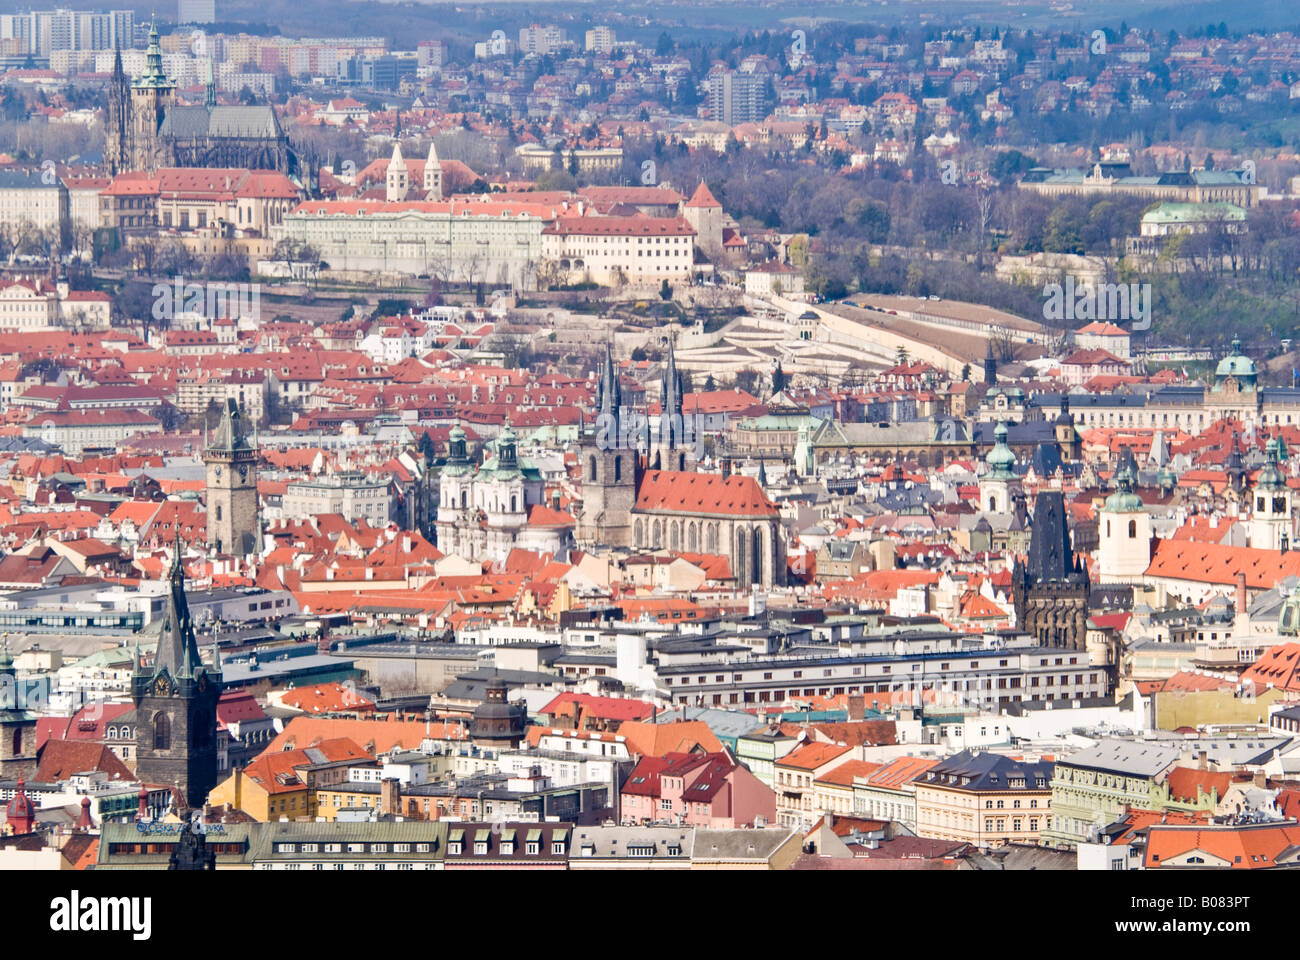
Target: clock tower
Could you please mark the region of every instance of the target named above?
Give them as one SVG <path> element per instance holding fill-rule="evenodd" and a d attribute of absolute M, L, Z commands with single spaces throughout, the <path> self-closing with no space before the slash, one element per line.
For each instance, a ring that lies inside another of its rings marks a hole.
<path fill-rule="evenodd" d="M 136 750 L 136 774 L 143 783 L 174 785 L 191 808 L 201 808 L 218 779 L 217 708 L 222 680 L 219 658 L 214 654 L 214 664 L 206 665 L 201 661 L 184 589 L 184 572 L 181 560 L 182 544 L 177 536 L 156 654 L 151 665 L 146 667 L 137 653 L 134 659 L 132 693 L 135 704 Z"/>
<path fill-rule="evenodd" d="M 247 440 L 243 418 L 235 401 L 227 398 L 219 427 L 205 448 L 203 458 L 206 470 L 207 543 L 218 552 L 241 558 L 261 551 L 256 469 L 258 452 Z"/>

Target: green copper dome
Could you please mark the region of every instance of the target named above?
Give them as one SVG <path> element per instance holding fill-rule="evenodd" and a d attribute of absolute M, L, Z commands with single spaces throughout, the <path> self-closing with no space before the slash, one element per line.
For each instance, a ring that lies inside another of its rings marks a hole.
<path fill-rule="evenodd" d="M 1143 502 L 1140 497 L 1133 492 L 1134 479 L 1131 471 L 1126 465 L 1116 471 L 1115 477 L 1118 489 L 1106 499 L 1104 509 L 1108 512 L 1116 512 L 1125 513 L 1143 510 Z"/>
<path fill-rule="evenodd" d="M 994 431 L 995 444 L 987 456 L 986 461 L 989 468 L 988 478 L 993 479 L 1015 479 L 1014 467 L 1017 461 L 1014 453 L 1007 444 L 1008 430 L 1005 422 L 999 422 Z"/>
<path fill-rule="evenodd" d="M 1241 387 L 1255 387 L 1257 376 L 1256 366 L 1252 360 L 1241 352 L 1241 343 L 1239 339 L 1233 339 L 1231 348 L 1231 352 L 1221 360 L 1216 369 L 1216 387 L 1222 384 L 1223 380 L 1230 377 L 1235 378 Z"/>
<path fill-rule="evenodd" d="M 1266 445 L 1267 463 L 1261 470 L 1256 482 L 1257 489 L 1277 489 L 1286 487 L 1285 477 L 1279 467 L 1279 441 L 1275 438 L 1271 438 Z"/>

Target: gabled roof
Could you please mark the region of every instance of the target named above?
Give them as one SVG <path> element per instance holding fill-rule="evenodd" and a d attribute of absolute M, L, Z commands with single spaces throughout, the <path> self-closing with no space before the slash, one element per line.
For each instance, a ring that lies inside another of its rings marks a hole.
<path fill-rule="evenodd" d="M 766 495 L 753 477 L 733 475 L 725 478 L 716 474 L 654 470 L 645 473 L 633 511 L 729 516 L 774 517 L 780 515 L 777 507 Z"/>

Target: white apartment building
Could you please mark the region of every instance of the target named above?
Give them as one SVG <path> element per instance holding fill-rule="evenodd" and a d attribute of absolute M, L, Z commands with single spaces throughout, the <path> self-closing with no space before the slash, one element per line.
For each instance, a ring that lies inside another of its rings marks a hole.
<path fill-rule="evenodd" d="M 327 476 L 296 481 L 288 484 L 282 502 L 282 516 L 286 519 L 306 519 L 314 515 L 331 513 L 342 514 L 350 523 L 363 518 L 372 526 L 383 526 L 389 521 L 392 499 L 387 480 L 374 479 L 358 471 L 347 471 Z"/>

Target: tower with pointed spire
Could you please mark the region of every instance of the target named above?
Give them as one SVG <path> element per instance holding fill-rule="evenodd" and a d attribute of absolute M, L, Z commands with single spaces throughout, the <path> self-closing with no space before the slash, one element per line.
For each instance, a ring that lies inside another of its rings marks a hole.
<path fill-rule="evenodd" d="M 240 558 L 260 552 L 260 530 L 257 487 L 257 452 L 248 441 L 242 416 L 235 399 L 227 399 L 220 424 L 206 445 L 203 457 L 206 470 L 207 543 L 219 553 L 226 553 Z"/>
<path fill-rule="evenodd" d="M 1073 549 L 1063 494 L 1059 491 L 1039 491 L 1036 497 L 1031 526 L 1030 547 L 1027 560 L 1015 562 L 1012 577 L 1012 590 L 1018 628 L 1034 637 L 1041 646 L 1085 650 L 1090 582 L 1086 566 Z"/>
<path fill-rule="evenodd" d="M 155 656 L 149 667 L 136 659 L 132 681 L 132 693 L 135 704 L 136 750 L 136 774 L 143 783 L 176 784 L 190 807 L 201 807 L 217 781 L 217 709 L 222 679 L 219 667 L 205 665 L 201 659 L 184 588 L 183 545 L 178 536 L 175 543 Z"/>
<path fill-rule="evenodd" d="M 7 640 L 0 650 L 0 779 L 31 778 L 37 769 L 37 717 L 26 710 L 24 695 L 17 679 Z"/>
<path fill-rule="evenodd" d="M 723 216 L 723 209 L 704 181 L 701 181 L 692 196 L 683 204 L 682 215 L 696 232 L 695 244 L 711 257 L 718 257 L 722 254 Z"/>
<path fill-rule="evenodd" d="M 431 140 L 423 174 L 423 187 L 426 201 L 441 201 L 443 197 L 443 181 L 441 164 L 437 154 L 435 142 Z"/>
<path fill-rule="evenodd" d="M 607 341 L 597 386 L 597 415 L 589 434 L 583 437 L 580 453 L 582 472 L 582 506 L 575 535 L 579 542 L 628 547 L 631 542 L 630 514 L 635 502 L 640 461 L 631 420 L 623 405 L 621 386 L 610 346 Z"/>
<path fill-rule="evenodd" d="M 696 462 L 689 445 L 694 438 L 684 412 L 684 394 L 683 379 L 676 365 L 674 341 L 670 340 L 668 352 L 661 380 L 661 411 L 657 429 L 648 456 L 648 468 L 654 470 L 666 470 L 683 472 L 693 469 Z"/>
<path fill-rule="evenodd" d="M 107 93 L 107 106 L 105 160 L 109 173 L 113 176 L 130 169 L 132 156 L 131 125 L 131 88 L 123 67 L 120 47 L 114 52 L 114 62 Z"/>
<path fill-rule="evenodd" d="M 400 202 L 406 200 L 410 187 L 408 170 L 400 148 L 400 143 L 395 142 L 392 156 L 386 170 L 386 202 Z"/>
<path fill-rule="evenodd" d="M 175 104 L 175 85 L 168 78 L 163 68 L 163 57 L 156 24 L 151 22 L 145 72 L 131 84 L 131 114 L 130 118 L 131 136 L 131 169 L 154 171 L 164 165 L 167 159 L 160 133 L 167 110 Z"/>

